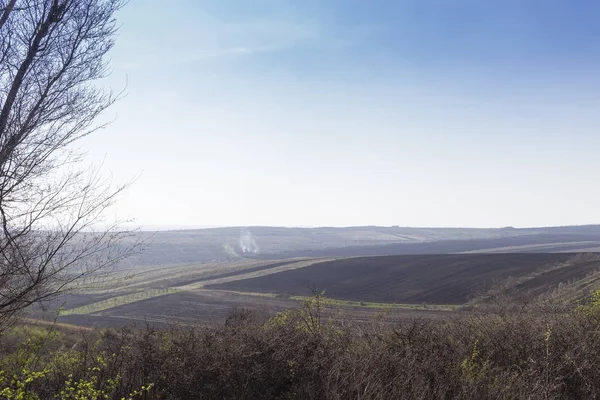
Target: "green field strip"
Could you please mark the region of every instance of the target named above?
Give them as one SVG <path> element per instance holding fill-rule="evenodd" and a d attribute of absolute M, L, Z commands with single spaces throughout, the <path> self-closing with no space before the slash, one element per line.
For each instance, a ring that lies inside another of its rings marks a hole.
<path fill-rule="evenodd" d="M 340 300 L 327 297 L 324 300 L 325 304 L 345 306 L 384 309 L 396 309 L 417 310 L 450 311 L 458 311 L 462 305 L 440 304 L 411 304 L 389 303 L 368 302 L 358 301 Z M 310 300 L 313 296 L 290 296 L 290 299 L 298 301 L 303 301 Z"/>
<path fill-rule="evenodd" d="M 274 298 L 278 297 L 278 295 L 274 293 L 249 292 L 239 291 L 228 290 L 206 289 L 196 289 L 199 290 L 210 292 L 220 292 L 238 295 L 246 296 L 261 297 Z"/>
<path fill-rule="evenodd" d="M 326 303 L 324 304 L 354 307 L 359 307 L 377 309 L 382 309 L 391 308 L 396 309 L 417 310 L 450 311 L 458 311 L 463 305 L 439 304 L 411 304 L 389 303 L 384 303 L 357 301 L 350 301 L 334 299 L 327 297 L 322 300 Z M 296 301 L 301 301 L 310 300 L 313 296 L 288 296 L 282 297 L 282 294 L 275 293 L 253 292 L 236 291 L 228 290 L 209 289 L 208 291 L 229 293 L 239 295 L 260 297 L 273 298 L 285 298 Z M 208 289 L 200 289 L 204 291 Z"/>
<path fill-rule="evenodd" d="M 87 305 L 61 311 L 60 315 L 64 316 L 69 315 L 75 315 L 90 314 L 128 304 L 160 296 L 180 292 L 181 290 L 174 288 L 167 288 L 165 289 L 151 289 L 114 297 Z"/>

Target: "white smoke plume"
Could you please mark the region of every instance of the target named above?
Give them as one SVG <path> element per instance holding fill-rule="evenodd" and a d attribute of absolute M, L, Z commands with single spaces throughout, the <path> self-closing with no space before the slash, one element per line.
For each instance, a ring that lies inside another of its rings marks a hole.
<path fill-rule="evenodd" d="M 240 228 L 240 238 L 239 242 L 240 248 L 243 253 L 254 253 L 256 254 L 260 252 L 260 249 L 252 235 L 250 231 L 244 228 Z"/>

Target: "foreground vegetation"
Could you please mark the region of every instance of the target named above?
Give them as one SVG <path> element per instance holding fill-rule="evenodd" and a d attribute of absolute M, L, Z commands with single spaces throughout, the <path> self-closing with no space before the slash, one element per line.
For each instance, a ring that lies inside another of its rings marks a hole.
<path fill-rule="evenodd" d="M 62 327 L 18 326 L 3 333 L 1 342 L 0 395 L 7 399 L 115 399 L 132 398 L 155 399 L 281 399 L 341 399 L 522 398 L 538 399 L 569 398 L 600 398 L 600 298 L 599 294 L 582 305 L 569 308 L 550 302 L 538 302 L 524 306 L 496 307 L 493 313 L 470 312 L 445 321 L 416 319 L 408 323 L 392 323 L 382 314 L 366 325 L 351 324 L 343 316 L 328 309 L 334 306 L 320 296 L 304 300 L 303 307 L 265 318 L 245 310 L 234 311 L 223 326 L 174 326 L 168 329 L 70 329 Z"/>

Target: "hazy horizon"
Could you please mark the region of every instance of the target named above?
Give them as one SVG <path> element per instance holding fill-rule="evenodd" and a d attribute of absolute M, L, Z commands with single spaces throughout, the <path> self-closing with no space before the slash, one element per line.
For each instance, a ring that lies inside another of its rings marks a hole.
<path fill-rule="evenodd" d="M 105 115 L 116 122 L 82 142 L 91 162 L 101 162 L 117 183 L 139 177 L 113 211 L 118 218 L 134 218 L 139 226 L 411 226 L 526 227 L 584 225 L 598 221 L 600 124 L 600 32 L 600 3 L 516 1 L 494 2 L 460 1 L 289 1 L 179 0 L 170 3 L 133 0 L 118 14 L 120 29 L 110 63 L 113 73 L 105 83 L 119 91 L 127 81 L 127 96 Z"/>
<path fill-rule="evenodd" d="M 592 224 L 572 225 L 535 226 L 499 226 L 483 227 L 461 226 L 413 226 L 391 225 L 345 225 L 333 226 L 327 225 L 305 226 L 290 226 L 268 225 L 175 225 L 155 225 L 149 224 L 145 225 L 125 224 L 132 228 L 140 228 L 142 232 L 161 231 L 198 230 L 210 229 L 245 228 L 271 228 L 294 229 L 317 229 L 332 228 L 336 229 L 369 227 L 388 228 L 396 227 L 410 229 L 498 229 L 543 229 L 554 228 L 577 227 L 600 227 L 600 224 Z"/>

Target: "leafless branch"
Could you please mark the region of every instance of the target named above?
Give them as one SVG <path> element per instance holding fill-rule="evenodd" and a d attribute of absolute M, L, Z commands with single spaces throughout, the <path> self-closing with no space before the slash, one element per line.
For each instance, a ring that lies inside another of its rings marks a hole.
<path fill-rule="evenodd" d="M 106 126 L 106 122 L 98 122 L 98 116 L 118 99 L 120 95 L 98 89 L 93 83 L 107 75 L 106 54 L 113 46 L 116 29 L 115 12 L 124 4 L 124 0 L 0 0 L 0 327 L 15 314 L 35 302 L 52 298 L 74 287 L 83 279 L 96 276 L 135 250 L 135 245 L 123 246 L 119 240 L 128 234 L 119 230 L 117 226 L 101 231 L 94 230 L 108 208 L 125 187 L 116 187 L 109 181 L 103 180 L 99 172 L 73 169 L 80 159 L 69 147 L 73 142 Z"/>

